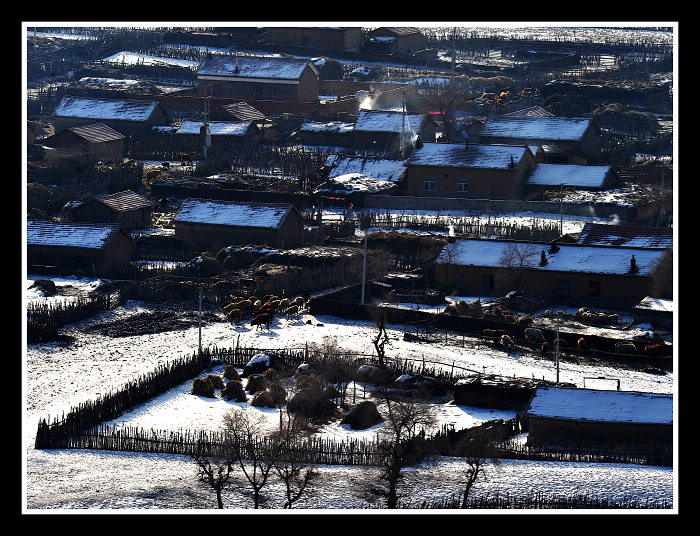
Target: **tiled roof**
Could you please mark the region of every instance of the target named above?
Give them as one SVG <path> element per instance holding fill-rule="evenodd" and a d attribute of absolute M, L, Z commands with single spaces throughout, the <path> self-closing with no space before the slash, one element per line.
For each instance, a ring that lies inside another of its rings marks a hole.
<path fill-rule="evenodd" d="M 630 225 L 617 225 L 593 223 L 589 222 L 584 225 L 579 240 L 580 244 L 658 248 L 673 248 L 673 229 L 665 227 L 645 227 Z"/>
<path fill-rule="evenodd" d="M 242 121 L 260 120 L 266 118 L 264 114 L 247 103 L 243 102 L 223 105 L 222 107 L 225 111 Z"/>
<path fill-rule="evenodd" d="M 115 130 L 102 123 L 95 123 L 91 124 L 73 127 L 68 129 L 70 131 L 91 143 L 99 143 L 124 139 L 124 136 Z"/>
<path fill-rule="evenodd" d="M 85 118 L 99 120 L 145 121 L 149 119 L 158 105 L 157 101 L 100 99 L 69 96 L 64 96 L 54 112 L 54 116 L 66 117 Z"/>
<path fill-rule="evenodd" d="M 117 212 L 127 212 L 152 206 L 152 202 L 140 195 L 132 191 L 128 190 L 122 192 L 101 196 L 97 198 L 98 200 Z"/>
<path fill-rule="evenodd" d="M 48 221 L 31 221 L 27 222 L 27 235 L 26 242 L 28 246 L 75 247 L 89 249 L 102 249 L 120 229 L 120 224 L 101 224 L 71 223 Z"/>

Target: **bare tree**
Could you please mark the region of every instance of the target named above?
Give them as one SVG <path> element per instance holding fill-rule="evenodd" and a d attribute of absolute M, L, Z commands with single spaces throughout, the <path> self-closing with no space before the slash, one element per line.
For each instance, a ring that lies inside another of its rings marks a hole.
<path fill-rule="evenodd" d="M 502 272 L 512 284 L 515 290 L 519 290 L 520 281 L 524 270 L 528 268 L 536 266 L 538 259 L 538 249 L 534 244 L 510 243 L 505 248 L 499 262 Z"/>
<path fill-rule="evenodd" d="M 218 508 L 223 509 L 222 491 L 228 486 L 233 470 L 233 466 L 229 459 L 219 457 L 215 458 L 199 453 L 190 455 L 197 465 L 199 479 L 213 488 L 216 493 Z"/>
<path fill-rule="evenodd" d="M 464 489 L 461 508 L 467 508 L 468 500 L 470 492 L 478 478 L 484 474 L 485 468 L 489 462 L 496 468 L 500 467 L 500 460 L 498 456 L 497 444 L 504 438 L 504 430 L 500 422 L 490 422 L 477 429 L 470 430 L 457 445 L 455 455 L 463 457 L 467 465 L 464 474 Z"/>
<path fill-rule="evenodd" d="M 275 461 L 274 468 L 276 473 L 283 482 L 285 487 L 286 500 L 283 506 L 284 509 L 291 509 L 294 503 L 300 499 L 307 492 L 311 482 L 319 475 L 313 466 L 309 466 L 300 460 L 295 449 L 291 448 L 293 440 L 299 437 L 299 428 L 296 424 L 296 420 L 287 411 L 283 427 L 280 431 L 280 439 L 286 447 L 279 458 Z"/>
<path fill-rule="evenodd" d="M 380 386 L 383 398 L 388 425 L 382 433 L 380 448 L 384 455 L 384 463 L 381 474 L 382 479 L 388 483 L 387 502 L 387 507 L 392 510 L 398 506 L 398 484 L 401 478 L 403 468 L 418 461 L 427 454 L 427 449 L 424 434 L 431 429 L 435 422 L 435 417 L 431 408 L 416 397 L 397 396 L 389 390 L 388 385 Z"/>
<path fill-rule="evenodd" d="M 254 502 L 254 508 L 260 508 L 261 491 L 268 482 L 269 477 L 282 449 L 282 443 L 276 439 L 271 439 L 265 436 L 265 428 L 266 420 L 263 415 L 252 411 L 247 411 L 237 407 L 233 407 L 224 416 L 224 428 L 230 460 L 232 464 L 237 462 L 253 492 Z"/>

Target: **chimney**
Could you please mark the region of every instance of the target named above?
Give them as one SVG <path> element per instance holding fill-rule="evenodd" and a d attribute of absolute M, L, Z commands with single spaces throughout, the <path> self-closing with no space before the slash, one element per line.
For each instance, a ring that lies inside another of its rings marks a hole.
<path fill-rule="evenodd" d="M 637 273 L 639 270 L 636 264 L 636 260 L 633 254 L 632 257 L 630 260 L 630 268 L 629 273 Z"/>

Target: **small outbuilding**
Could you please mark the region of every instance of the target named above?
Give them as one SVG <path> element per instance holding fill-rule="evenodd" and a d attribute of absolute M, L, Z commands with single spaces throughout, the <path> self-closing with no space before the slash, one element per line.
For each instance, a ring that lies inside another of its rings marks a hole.
<path fill-rule="evenodd" d="M 198 199 L 187 199 L 172 220 L 177 238 L 206 245 L 221 246 L 247 244 L 265 245 L 277 248 L 287 248 L 304 244 L 304 220 L 297 208 L 290 204 L 239 202 Z"/>
<path fill-rule="evenodd" d="M 130 190 L 96 197 L 78 205 L 72 209 L 71 216 L 73 221 L 93 223 L 105 223 L 120 224 L 127 230 L 131 230 L 150 226 L 153 210 L 153 203 L 148 199 Z"/>
<path fill-rule="evenodd" d="M 70 271 L 79 270 L 98 275 L 115 274 L 127 267 L 131 259 L 133 240 L 129 233 L 119 224 L 70 223 L 50 221 L 27 221 L 26 252 L 28 266 L 48 266 Z"/>
<path fill-rule="evenodd" d="M 577 190 L 592 191 L 602 191 L 621 186 L 622 182 L 615 171 L 609 166 L 594 166 L 567 164 L 552 164 L 538 163 L 533 170 L 526 183 L 527 188 L 530 193 L 557 190 L 561 188 L 573 188 Z"/>
<path fill-rule="evenodd" d="M 633 443 L 651 443 L 667 445 L 673 444 L 673 395 L 630 391 L 609 391 L 545 386 L 537 388 L 524 413 L 524 418 L 528 420 L 529 431 L 528 442 L 560 440 L 615 441 Z"/>

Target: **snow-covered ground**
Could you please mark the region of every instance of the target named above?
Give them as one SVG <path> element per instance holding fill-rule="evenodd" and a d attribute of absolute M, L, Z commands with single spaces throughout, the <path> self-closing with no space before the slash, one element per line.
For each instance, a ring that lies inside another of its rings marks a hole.
<path fill-rule="evenodd" d="M 138 375 L 152 370 L 161 362 L 192 354 L 199 345 L 199 327 L 132 337 L 112 338 L 80 330 L 91 323 L 128 317 L 152 309 L 150 304 L 130 301 L 122 307 L 66 328 L 64 333 L 75 338 L 71 343 L 57 342 L 27 346 L 24 388 L 26 405 L 23 449 L 26 475 L 25 506 L 30 511 L 49 509 L 114 509 L 122 511 L 161 509 L 215 509 L 213 492 L 197 483 L 194 463 L 186 457 L 90 451 L 34 450 L 33 440 L 39 418 L 54 418 L 76 405 L 119 386 Z M 485 496 L 503 495 L 520 496 L 536 493 L 569 496 L 578 494 L 617 500 L 665 500 L 672 505 L 676 496 L 677 468 L 608 464 L 556 463 L 506 461 L 500 469 L 489 468 L 472 493 Z M 245 323 L 237 327 L 223 321 L 203 323 L 201 338 L 204 347 L 302 348 L 306 345 L 334 344 L 347 351 L 373 354 L 376 328 L 372 323 L 305 314 L 297 320 L 275 319 L 270 332 L 255 330 Z M 505 352 L 466 338 L 443 344 L 408 342 L 403 340 L 404 326 L 389 325 L 386 356 L 459 366 L 471 371 L 556 380 L 557 368 L 552 360 L 537 358 L 526 352 Z M 191 396 L 189 382 L 123 414 L 110 423 L 116 426 L 131 425 L 155 430 L 203 429 L 220 427 L 222 414 L 234 405 L 250 405 Z M 359 510 L 381 507 L 376 467 L 319 467 L 321 477 L 314 493 L 297 505 L 306 510 L 328 509 Z M 622 390 L 674 394 L 674 374 L 655 375 L 642 372 L 562 361 L 559 367 L 560 380 L 589 388 L 614 389 L 619 378 Z M 451 497 L 460 492 L 460 476 L 466 465 L 460 459 L 442 459 L 408 470 L 400 489 L 409 504 L 418 506 L 421 501 Z M 513 412 L 446 404 L 435 405 L 441 422 L 453 422 L 457 428 L 472 426 L 488 420 L 515 416 Z M 329 424 L 320 431 L 330 438 L 376 436 L 377 428 L 359 432 L 337 424 Z M 226 508 L 252 508 L 251 498 L 242 490 L 234 488 L 223 494 Z M 282 505 L 282 486 L 276 482 L 266 489 L 267 507 L 277 509 Z M 632 337 L 650 329 L 643 324 L 626 330 L 621 336 Z M 272 427 L 278 418 L 276 410 L 251 408 L 268 416 Z M 55 283 L 94 285 L 94 281 L 69 279 Z M 32 288 L 27 298 L 38 297 Z"/>

